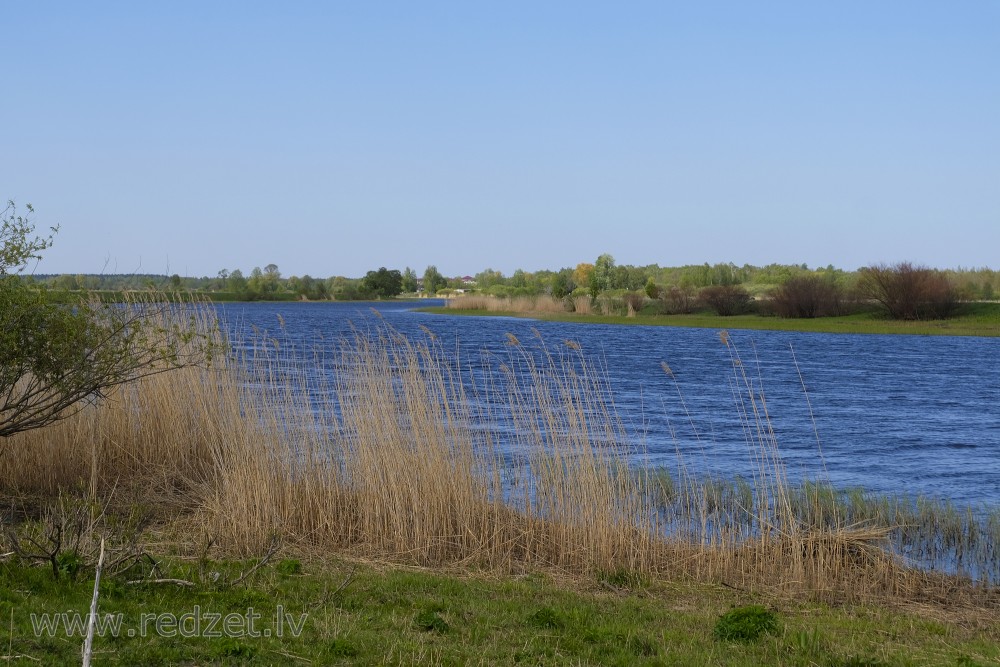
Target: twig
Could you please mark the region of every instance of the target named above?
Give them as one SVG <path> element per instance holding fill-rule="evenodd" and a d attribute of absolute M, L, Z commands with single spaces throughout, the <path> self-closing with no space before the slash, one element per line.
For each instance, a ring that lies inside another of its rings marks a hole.
<path fill-rule="evenodd" d="M 274 649 L 271 649 L 271 652 L 286 657 L 298 660 L 304 662 L 308 664 L 312 664 L 312 660 L 286 652 Z"/>
<path fill-rule="evenodd" d="M 350 583 L 356 570 L 357 566 L 355 565 L 340 586 L 332 593 L 330 597 L 334 597 L 344 590 Z"/>
<path fill-rule="evenodd" d="M 97 608 L 99 592 L 99 586 L 105 553 L 105 542 L 103 536 L 100 545 L 100 554 L 96 568 L 93 594 L 90 607 L 90 614 L 88 620 L 88 628 L 83 650 L 83 667 L 90 667 L 93 648 L 93 640 L 96 622 Z"/>
<path fill-rule="evenodd" d="M 195 587 L 194 583 L 190 581 L 180 579 L 166 578 L 160 578 L 158 579 L 146 579 L 132 580 L 125 582 L 130 585 L 147 584 L 173 584 L 186 587 Z"/>
<path fill-rule="evenodd" d="M 341 585 L 335 591 L 326 593 L 319 599 L 312 602 L 306 606 L 306 609 L 311 609 L 325 604 L 344 590 L 351 582 L 357 567 L 355 564 Z"/>
<path fill-rule="evenodd" d="M 276 554 L 280 547 L 278 540 L 274 540 L 269 550 L 265 556 L 247 572 L 243 574 L 232 582 L 231 585 L 235 586 L 241 583 L 255 573 L 258 569 L 264 565 Z"/>

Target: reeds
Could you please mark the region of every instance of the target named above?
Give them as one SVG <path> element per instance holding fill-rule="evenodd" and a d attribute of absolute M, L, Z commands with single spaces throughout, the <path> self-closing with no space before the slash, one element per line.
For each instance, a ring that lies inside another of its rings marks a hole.
<path fill-rule="evenodd" d="M 103 502 L 143 503 L 160 511 L 160 519 L 202 533 L 235 554 L 260 554 L 276 540 L 320 553 L 334 550 L 425 565 L 459 563 L 506 571 L 530 567 L 554 567 L 575 572 L 630 571 L 720 581 L 736 587 L 779 586 L 826 596 L 899 595 L 927 587 L 889 546 L 892 531 L 927 532 L 926 544 L 963 545 L 963 554 L 983 568 L 996 567 L 997 513 L 981 524 L 962 515 L 942 523 L 942 511 L 917 504 L 891 513 L 884 501 L 838 494 L 819 484 L 793 489 L 785 474 L 762 386 L 727 337 L 734 370 L 730 380 L 753 465 L 746 480 L 697 479 L 680 466 L 679 477 L 637 466 L 643 453 L 618 419 L 605 377 L 573 340 L 551 348 L 537 334 L 527 342 L 510 335 L 505 351 L 466 360 L 431 335 L 407 338 L 377 320 L 337 344 L 308 353 L 264 340 L 239 347 L 241 355 L 144 379 L 56 425 L 10 438 L 0 459 L 0 491 L 13 498 L 54 497 L 62 490 L 80 489 Z"/>
<path fill-rule="evenodd" d="M 489 312 L 509 312 L 514 313 L 537 312 L 551 312 L 560 313 L 573 309 L 573 302 L 566 299 L 557 299 L 549 295 L 501 297 L 486 295 L 477 295 L 473 294 L 460 296 L 449 300 L 447 304 L 447 308 L 463 310 L 481 310 Z"/>

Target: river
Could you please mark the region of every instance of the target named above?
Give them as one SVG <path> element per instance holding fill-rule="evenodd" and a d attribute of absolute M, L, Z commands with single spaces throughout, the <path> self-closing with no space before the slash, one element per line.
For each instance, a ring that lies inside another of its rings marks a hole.
<path fill-rule="evenodd" d="M 730 477 L 751 475 L 751 457 L 735 400 L 748 391 L 763 394 L 780 451 L 791 479 L 823 479 L 840 488 L 857 487 L 883 494 L 925 495 L 963 505 L 1000 505 L 1000 338 L 836 334 L 730 330 L 728 348 L 714 329 L 545 322 L 517 318 L 434 315 L 413 310 L 421 305 L 441 305 L 431 300 L 419 303 L 234 303 L 218 305 L 224 324 L 238 341 L 262 333 L 277 338 L 307 365 L 315 345 L 331 346 L 357 328 L 382 320 L 406 335 L 423 338 L 430 329 L 445 350 L 458 350 L 463 360 L 475 360 L 485 351 L 506 354 L 509 332 L 528 345 L 537 341 L 536 330 L 547 346 L 557 349 L 571 339 L 604 374 L 636 456 L 653 465 L 676 467 L 679 454 L 690 469 Z M 734 367 L 734 350 L 742 365 Z"/>

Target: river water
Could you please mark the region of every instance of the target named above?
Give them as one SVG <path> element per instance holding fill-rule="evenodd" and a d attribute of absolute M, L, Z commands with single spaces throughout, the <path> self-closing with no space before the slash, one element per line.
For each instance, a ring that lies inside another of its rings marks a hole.
<path fill-rule="evenodd" d="M 526 344 L 540 338 L 553 349 L 573 340 L 606 377 L 616 408 L 636 453 L 651 464 L 673 468 L 682 456 L 686 467 L 727 477 L 751 477 L 751 457 L 735 400 L 751 391 L 766 398 L 767 411 L 790 479 L 825 479 L 838 488 L 857 487 L 883 494 L 925 495 L 965 505 L 1000 505 L 1000 338 L 831 334 L 730 330 L 728 348 L 716 330 L 672 327 L 626 326 L 545 322 L 516 318 L 453 316 L 415 312 L 414 307 L 441 303 L 428 300 L 420 303 L 242 303 L 218 305 L 225 325 L 238 341 L 262 334 L 279 338 L 308 365 L 315 345 L 333 346 L 353 329 L 384 321 L 405 335 L 426 337 L 425 328 L 434 333 L 444 350 L 459 350 L 463 360 L 474 360 L 485 351 L 506 354 L 509 332 Z M 742 364 L 734 367 L 734 353 Z"/>

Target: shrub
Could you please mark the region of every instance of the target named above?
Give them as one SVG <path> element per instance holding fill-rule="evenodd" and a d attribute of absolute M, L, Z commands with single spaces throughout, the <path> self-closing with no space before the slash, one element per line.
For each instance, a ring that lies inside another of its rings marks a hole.
<path fill-rule="evenodd" d="M 943 273 L 923 266 L 915 266 L 906 261 L 893 265 L 880 264 L 861 269 L 857 288 L 861 295 L 880 304 L 892 319 L 914 320 L 946 318 L 953 314 L 958 302 L 957 292 Z"/>
<path fill-rule="evenodd" d="M 715 285 L 701 289 L 699 296 L 703 303 L 721 316 L 732 316 L 748 312 L 751 308 L 752 299 L 747 291 L 739 285 Z"/>
<path fill-rule="evenodd" d="M 689 287 L 671 286 L 669 290 L 665 290 L 661 293 L 660 302 L 660 307 L 661 311 L 667 314 L 688 314 L 693 311 L 697 300 L 693 289 Z"/>
<path fill-rule="evenodd" d="M 771 294 L 771 307 L 778 316 L 786 318 L 813 318 L 842 314 L 842 290 L 833 282 L 814 275 L 792 277 L 786 281 Z"/>
<path fill-rule="evenodd" d="M 777 632 L 778 622 L 774 613 L 759 605 L 752 605 L 733 609 L 721 616 L 715 626 L 712 634 L 715 639 L 723 641 L 754 641 L 764 634 Z"/>
<path fill-rule="evenodd" d="M 641 311 L 645 303 L 645 296 L 643 293 L 635 292 L 629 292 L 623 295 L 623 299 L 629 312 L 632 313 Z"/>

